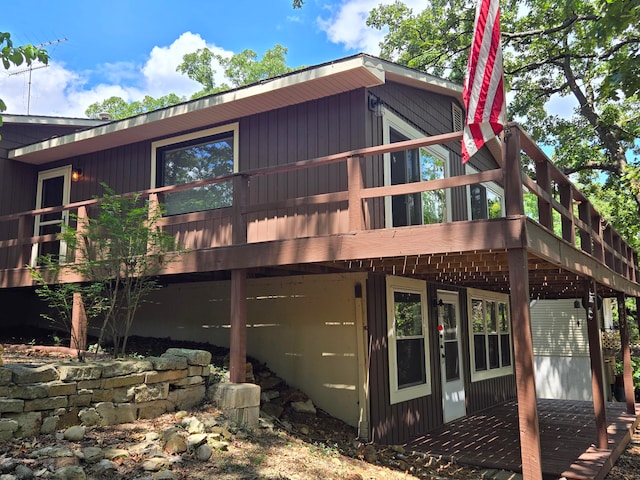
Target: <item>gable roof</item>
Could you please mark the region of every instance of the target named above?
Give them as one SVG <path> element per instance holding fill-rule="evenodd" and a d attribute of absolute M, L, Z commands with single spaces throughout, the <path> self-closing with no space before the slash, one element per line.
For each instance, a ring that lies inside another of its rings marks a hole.
<path fill-rule="evenodd" d="M 222 123 L 235 119 L 360 88 L 367 88 L 384 84 L 387 80 L 461 99 L 462 88 L 454 83 L 365 54 L 353 56 L 296 71 L 243 87 L 179 104 L 121 120 L 111 122 L 9 151 L 9 158 L 30 164 L 42 164 L 61 159 L 107 149 L 117 145 L 123 145 Z"/>

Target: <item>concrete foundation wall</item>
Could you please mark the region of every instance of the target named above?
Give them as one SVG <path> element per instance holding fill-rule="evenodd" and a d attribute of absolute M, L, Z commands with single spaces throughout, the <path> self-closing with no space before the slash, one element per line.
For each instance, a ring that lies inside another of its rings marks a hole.
<path fill-rule="evenodd" d="M 352 425 L 357 425 L 359 415 L 358 394 L 359 385 L 356 318 L 358 305 L 367 303 L 356 301 L 354 292 L 357 284 L 361 284 L 363 293 L 366 276 L 358 274 L 329 274 L 331 275 L 293 276 L 248 280 L 247 353 L 268 366 L 290 385 L 305 392 L 318 407 Z M 221 346 L 229 346 L 230 282 L 201 282 L 170 285 L 152 294 L 139 312 L 132 334 L 138 335 L 207 342 Z M 360 318 L 366 318 L 365 312 L 359 312 Z"/>

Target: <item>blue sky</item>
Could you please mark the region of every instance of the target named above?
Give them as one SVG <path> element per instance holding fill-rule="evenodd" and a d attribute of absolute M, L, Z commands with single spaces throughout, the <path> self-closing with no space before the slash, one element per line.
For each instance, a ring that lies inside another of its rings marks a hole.
<path fill-rule="evenodd" d="M 303 9 L 292 10 L 291 0 L 239 0 L 233 1 L 207 0 L 111 0 L 102 2 L 82 0 L 33 0 L 27 8 L 24 3 L 14 1 L 3 4 L 0 31 L 9 31 L 15 44 L 42 44 L 66 38 L 66 41 L 46 47 L 51 56 L 50 67 L 32 70 L 29 96 L 29 74 L 23 68 L 0 71 L 0 96 L 8 105 L 7 113 L 24 114 L 47 115 L 83 117 L 85 109 L 92 103 L 115 95 L 130 100 L 141 99 L 144 95 L 161 96 L 170 93 L 187 96 L 199 89 L 198 85 L 175 71 L 184 54 L 205 46 L 223 55 L 230 55 L 250 48 L 260 55 L 278 43 L 288 49 L 287 62 L 289 66 L 314 65 L 359 52 L 379 54 L 378 44 L 384 33 L 365 27 L 366 15 L 382 0 L 306 0 Z M 406 3 L 418 9 L 426 4 L 426 0 L 411 0 Z"/>

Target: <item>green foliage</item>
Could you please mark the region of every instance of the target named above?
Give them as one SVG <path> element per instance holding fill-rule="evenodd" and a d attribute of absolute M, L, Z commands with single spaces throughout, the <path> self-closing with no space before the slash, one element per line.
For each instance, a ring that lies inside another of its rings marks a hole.
<path fill-rule="evenodd" d="M 45 258 L 44 269 L 31 269 L 34 278 L 40 286 L 39 293 L 58 314 L 56 319 L 70 326 L 71 311 L 70 302 L 74 293 L 81 293 L 88 319 L 101 319 L 98 342 L 100 346 L 108 333 L 113 343 L 115 357 L 126 353 L 127 340 L 138 308 L 146 295 L 158 287 L 155 277 L 164 265 L 174 260 L 180 252 L 176 248 L 174 240 L 157 226 L 162 214 L 162 208 L 143 199 L 140 195 L 126 196 L 116 194 L 104 184 L 106 192 L 99 200 L 98 210 L 90 219 L 82 219 L 75 215 L 76 227 L 68 227 L 61 235 L 71 252 L 75 252 L 75 261 L 60 264 Z M 61 272 L 79 275 L 85 281 L 81 285 L 64 283 L 58 280 Z"/>
<path fill-rule="evenodd" d="M 76 345 L 81 345 L 83 340 L 84 332 L 74 331 L 72 326 L 73 298 L 75 294 L 80 294 L 83 299 L 88 327 L 103 312 L 105 305 L 101 284 L 91 284 L 69 283 L 61 281 L 61 275 L 64 269 L 64 265 L 58 262 L 58 258 L 51 255 L 43 255 L 38 260 L 38 268 L 28 266 L 36 287 L 36 293 L 48 306 L 50 310 L 40 313 L 42 317 L 50 322 L 55 329 L 70 332 Z M 83 352 L 77 351 L 78 358 L 82 359 Z"/>
<path fill-rule="evenodd" d="M 47 52 L 43 49 L 29 44 L 21 46 L 14 46 L 10 33 L 6 32 L 0 32 L 0 60 L 5 70 L 9 69 L 12 66 L 19 66 L 23 64 L 30 66 L 35 60 L 47 65 L 49 58 Z M 5 111 L 7 107 L 4 101 L 0 97 L 0 112 Z M 2 124 L 1 117 L 0 119 L 0 127 Z"/>
<path fill-rule="evenodd" d="M 170 94 L 162 97 L 156 98 L 146 95 L 142 101 L 137 101 L 127 102 L 122 98 L 113 96 L 101 102 L 97 102 L 91 105 L 86 109 L 85 114 L 90 118 L 98 119 L 102 113 L 108 113 L 113 121 L 134 116 L 174 105 L 184 101 L 184 99 L 174 94 Z"/>
<path fill-rule="evenodd" d="M 640 38 L 640 9 L 638 0 L 572 0 L 554 3 L 547 0 L 502 1 L 502 36 L 505 60 L 505 81 L 513 99 L 507 107 L 510 118 L 521 122 L 537 141 L 552 148 L 552 160 L 587 189 L 626 208 L 623 215 L 610 216 L 611 223 L 635 247 L 640 246 L 640 174 L 638 165 L 640 122 L 638 94 L 640 90 L 639 62 Z M 424 11 L 414 12 L 401 2 L 380 6 L 369 13 L 368 25 L 388 31 L 381 45 L 381 55 L 412 67 L 459 82 L 463 80 L 473 28 L 476 1 L 467 0 L 432 0 Z M 578 107 L 560 117 L 548 114 L 550 102 L 565 98 Z"/>
<path fill-rule="evenodd" d="M 192 96 L 196 98 L 217 93 L 247 85 L 290 72 L 292 69 L 286 65 L 286 56 L 288 49 L 277 44 L 274 48 L 267 50 L 261 60 L 255 51 L 247 49 L 230 57 L 226 57 L 216 54 L 205 48 L 183 56 L 183 61 L 176 70 L 186 75 L 193 80 L 201 84 L 203 89 Z M 211 67 L 214 60 L 218 62 L 224 69 L 224 75 L 230 81 L 217 86 L 214 78 L 215 70 Z"/>

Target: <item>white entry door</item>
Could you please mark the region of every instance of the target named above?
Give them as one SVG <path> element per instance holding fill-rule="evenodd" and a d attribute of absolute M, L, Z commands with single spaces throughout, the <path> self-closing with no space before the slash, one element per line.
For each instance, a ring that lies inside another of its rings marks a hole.
<path fill-rule="evenodd" d="M 70 184 L 72 167 L 66 166 L 39 172 L 36 196 L 36 209 L 60 206 L 70 203 Z M 68 225 L 69 215 L 67 211 L 36 215 L 34 226 L 34 236 L 61 233 L 63 226 Z M 66 253 L 66 243 L 57 239 L 57 241 L 38 244 L 34 244 L 32 250 L 31 265 L 35 265 L 39 256 L 46 255 L 51 255 L 57 259 L 64 260 Z"/>
<path fill-rule="evenodd" d="M 438 290 L 437 294 L 439 343 L 442 385 L 443 413 L 444 422 L 448 422 L 466 415 L 466 409 L 461 341 L 461 336 L 458 293 Z"/>

